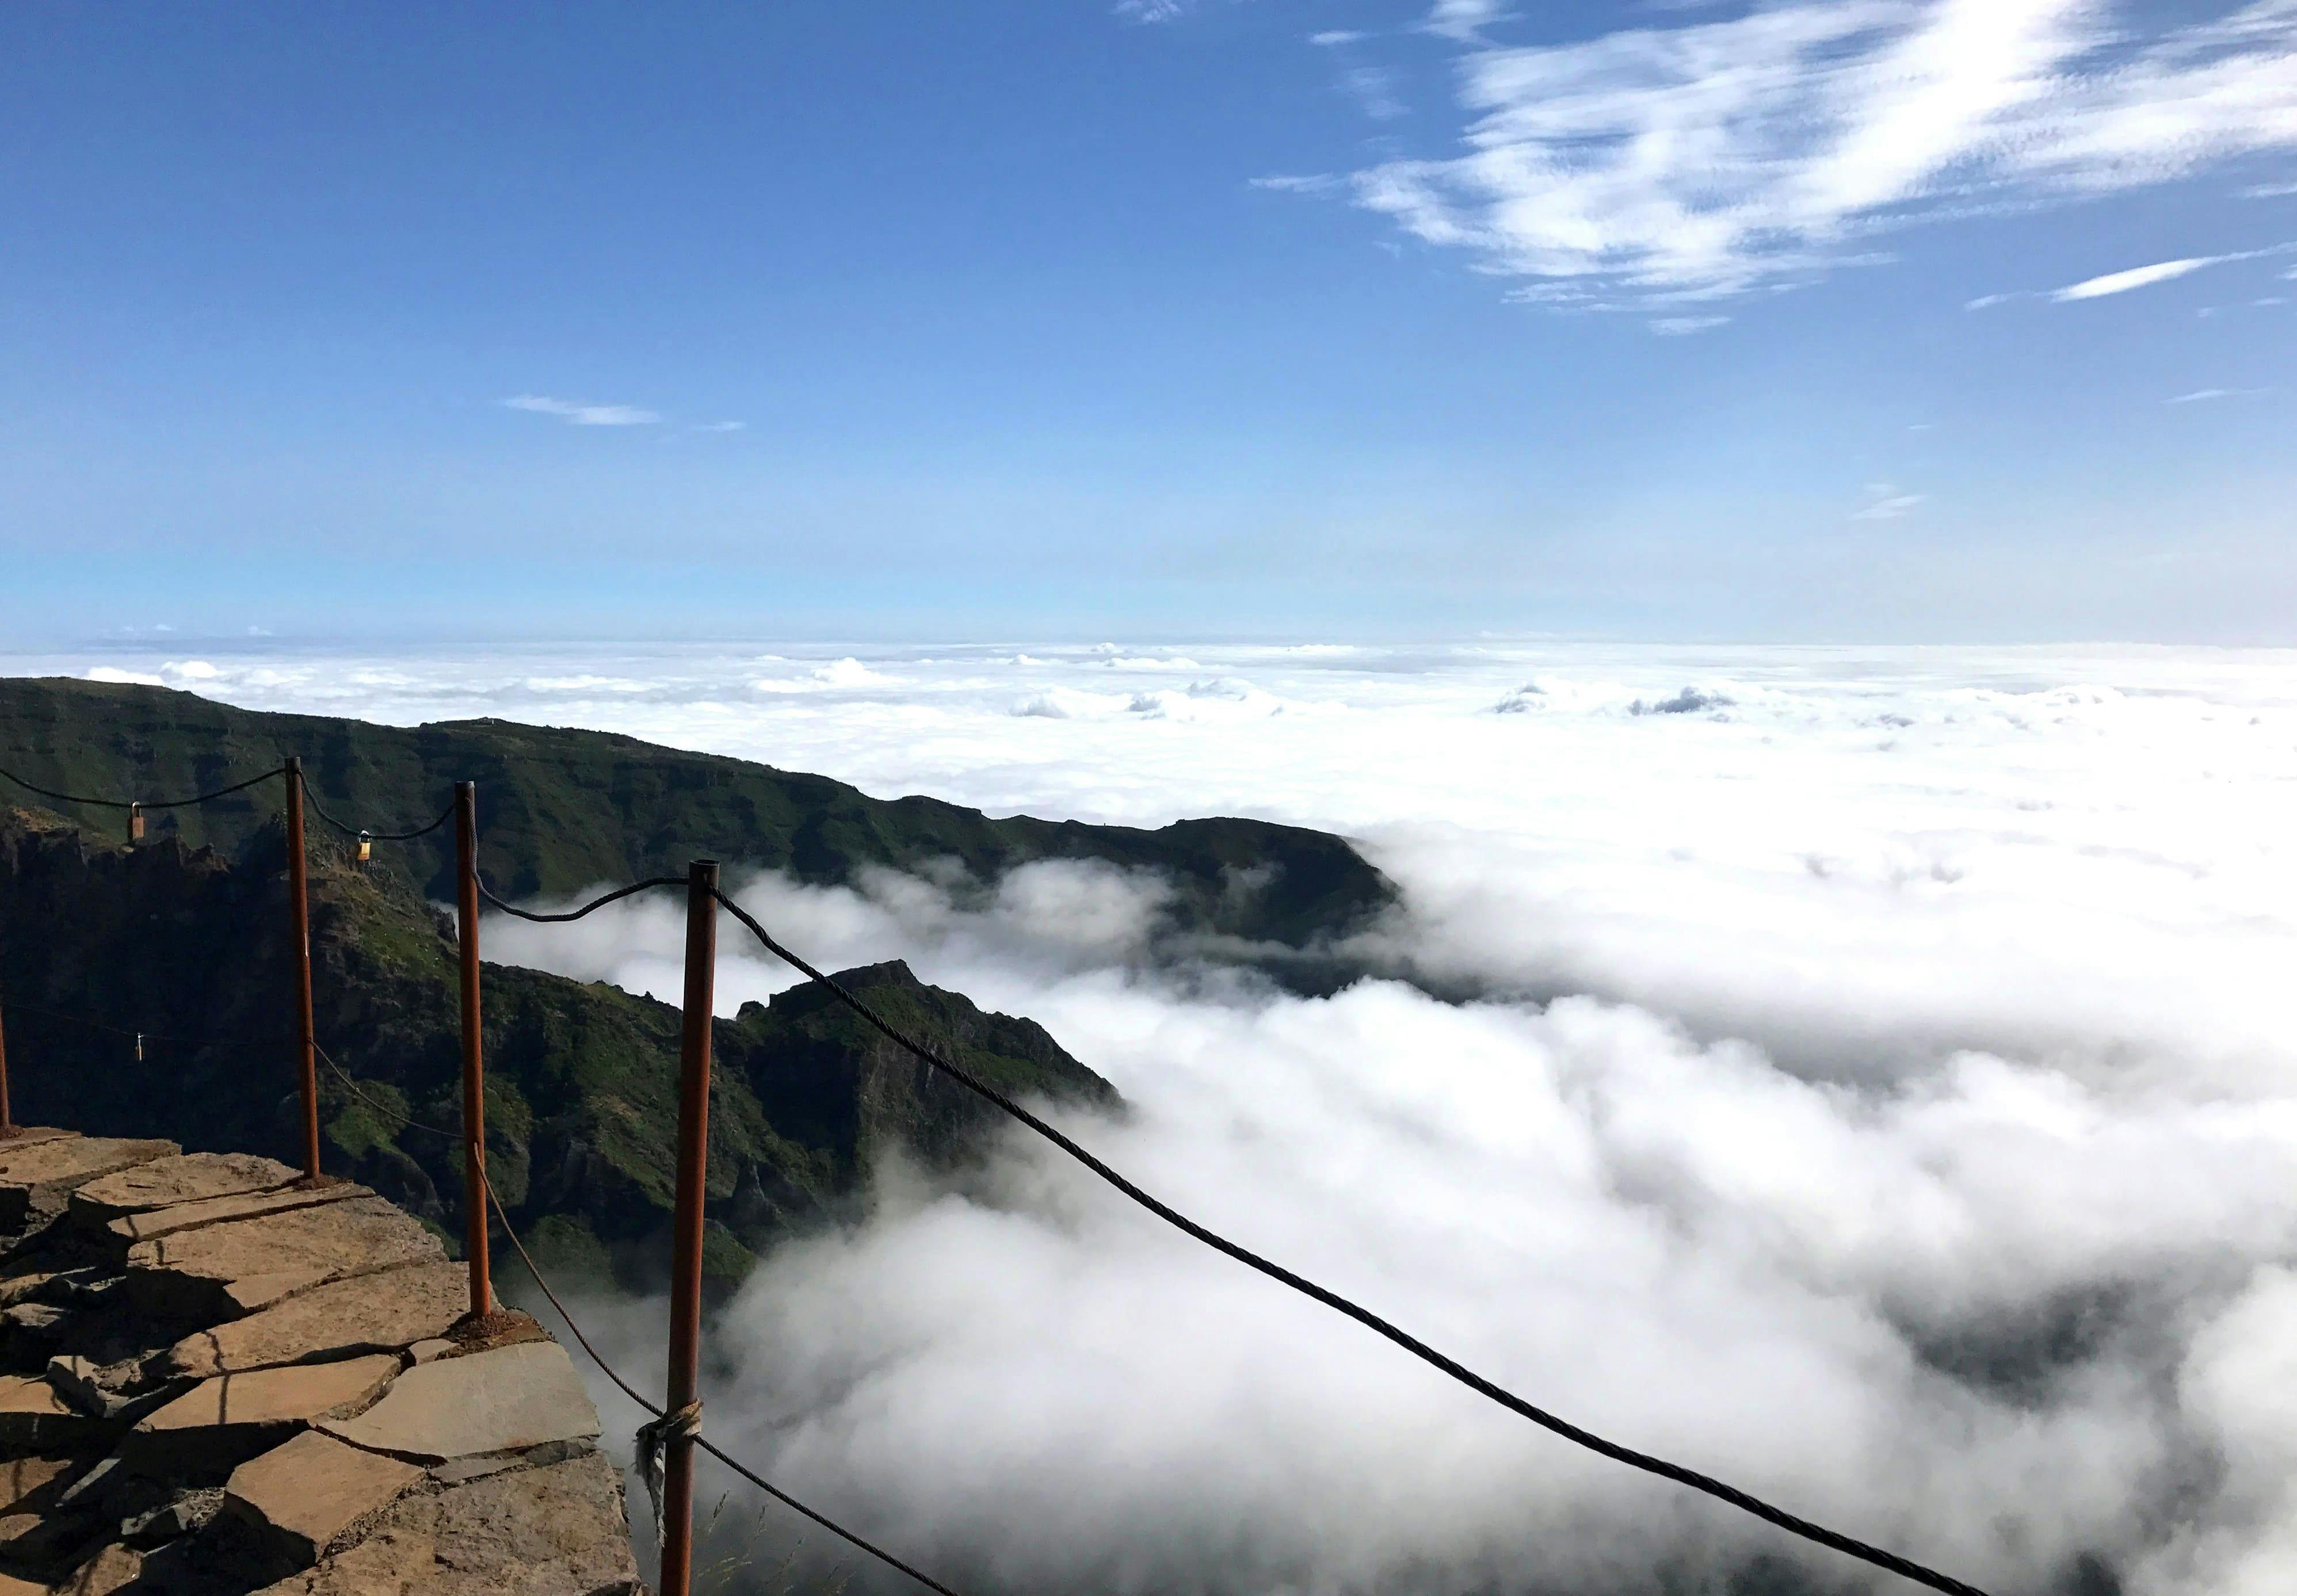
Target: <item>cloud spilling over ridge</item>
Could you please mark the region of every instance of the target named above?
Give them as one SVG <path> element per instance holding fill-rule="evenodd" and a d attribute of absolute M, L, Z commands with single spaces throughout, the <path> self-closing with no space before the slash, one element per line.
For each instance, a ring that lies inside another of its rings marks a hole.
<path fill-rule="evenodd" d="M 1043 864 L 969 914 L 931 883 L 882 876 L 857 893 L 754 881 L 741 894 L 780 934 L 828 963 L 902 953 L 929 977 L 1041 1019 L 1132 1099 L 1128 1120 L 1073 1123 L 1091 1146 L 1190 1213 L 1394 1316 L 1493 1377 L 1588 1424 L 2000 1589 L 2069 1589 L 2087 1558 L 2149 1590 L 2199 1589 L 2269 1570 L 2282 1523 L 2275 1436 L 2228 1387 L 2286 1361 L 2297 1300 L 2280 1263 L 2297 1237 L 2297 1103 L 2081 1080 L 2047 1064 L 1960 1049 L 1844 1082 L 1806 1080 L 1747 1042 L 1698 1041 L 1651 1010 L 1588 999 L 1450 1005 L 1388 982 L 1311 1001 L 1214 983 L 1173 988 L 1139 968 L 1154 890 L 1116 872 Z M 777 1253 L 715 1329 L 712 1430 L 790 1486 L 963 1584 L 1017 1591 L 1659 1591 L 1672 1573 L 1788 1559 L 1832 1581 L 1847 1569 L 1730 1513 L 1570 1450 L 1411 1363 L 1355 1329 L 1157 1227 L 1038 1144 L 1016 1136 L 988 1172 L 951 1185 L 887 1166 L 869 1222 Z M 544 948 L 566 972 L 674 989 L 677 915 L 659 906 Z M 737 955 L 720 975 L 726 1007 L 787 980 Z M 619 1318 L 635 1359 L 655 1327 Z"/>
<path fill-rule="evenodd" d="M 1429 244 L 1470 251 L 1491 272 L 1523 280 L 1520 298 L 1559 305 L 1646 304 L 1727 296 L 1799 282 L 1836 267 L 1873 260 L 1869 239 L 1900 226 L 1969 211 L 2061 202 L 2167 180 L 2235 157 L 2297 146 L 2297 15 L 2284 0 L 2254 0 L 2178 26 L 2149 25 L 2136 7 L 2085 0 L 1829 0 L 1761 6 L 1726 19 L 1659 16 L 1590 39 L 1518 47 L 1494 42 L 1497 6 L 1439 7 L 1430 25 L 1457 41 L 1461 154 L 1390 160 L 1351 176 L 1353 199 Z"/>
<path fill-rule="evenodd" d="M 1404 888 L 1405 909 L 1355 944 L 1375 967 L 1475 1000 L 1447 1004 L 1394 977 L 1313 1000 L 1154 962 L 1155 879 L 1050 864 L 972 890 L 889 872 L 827 891 L 763 877 L 739 889 L 778 934 L 832 968 L 894 956 L 991 1008 L 1035 1017 L 1133 1104 L 1123 1123 L 1072 1122 L 1079 1137 L 1190 1213 L 1354 1296 L 1563 1415 L 2006 1592 L 2090 1596 L 2087 1557 L 2135 1596 L 2278 1591 L 2297 1539 L 2297 1056 L 2282 994 L 2297 958 L 2297 860 L 2285 822 L 2297 769 L 2297 660 L 2273 651 L 1634 648 L 1494 641 L 1441 648 L 1188 647 L 1183 674 L 1147 646 L 556 654 L 482 662 L 204 657 L 142 672 L 260 706 L 581 722 L 1010 811 L 1158 825 L 1181 813 L 1248 813 L 1346 831 Z M 722 1319 L 712 1344 L 709 1426 L 783 1484 L 970 1590 L 1628 1593 L 1710 1588 L 1763 1555 L 1789 1560 L 1825 1591 L 1902 1589 L 1562 1445 L 1234 1265 L 1191 1249 L 1040 1149 L 1018 1140 L 990 1172 L 949 1183 L 885 1168 L 869 1220 L 778 1253 Z M 489 925 L 490 954 L 676 995 L 679 913 L 666 901 L 551 930 Z M 1131 697 L 1222 680 L 1287 712 L 1190 719 L 1131 712 Z M 659 1308 L 597 1304 L 627 1369 L 657 1365 Z M 787 983 L 727 942 L 726 1008 Z M 851 657 L 874 679 L 759 695 Z M 1017 701 L 1083 695 L 1068 718 L 1013 713 Z"/>

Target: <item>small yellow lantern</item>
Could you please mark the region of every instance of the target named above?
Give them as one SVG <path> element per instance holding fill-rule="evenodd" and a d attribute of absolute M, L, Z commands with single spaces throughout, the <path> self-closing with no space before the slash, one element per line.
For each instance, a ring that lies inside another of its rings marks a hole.
<path fill-rule="evenodd" d="M 131 844 L 142 841 L 145 834 L 145 822 L 140 803 L 131 802 L 129 806 L 128 830 L 128 839 Z"/>

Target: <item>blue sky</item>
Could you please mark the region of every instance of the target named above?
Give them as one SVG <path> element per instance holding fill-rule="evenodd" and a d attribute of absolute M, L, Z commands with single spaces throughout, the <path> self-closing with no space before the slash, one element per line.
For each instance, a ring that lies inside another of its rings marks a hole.
<path fill-rule="evenodd" d="M 2063 0 L 1832 0 L 1814 5 L 1044 0 L 947 5 L 794 3 L 756 6 L 12 6 L 0 12 L 0 546 L 11 573 L 0 639 L 555 636 L 1455 636 L 1492 629 L 1675 638 L 2296 640 L 2297 4 L 2112 5 Z"/>

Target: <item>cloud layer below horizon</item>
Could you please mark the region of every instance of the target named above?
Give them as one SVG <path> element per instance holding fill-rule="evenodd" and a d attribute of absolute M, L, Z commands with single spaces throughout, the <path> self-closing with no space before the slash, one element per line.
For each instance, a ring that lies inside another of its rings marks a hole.
<path fill-rule="evenodd" d="M 1077 1134 L 1181 1208 L 1392 1316 L 1539 1403 L 1997 1591 L 2076 1591 L 2087 1558 L 2132 1592 L 2270 1592 L 2296 1551 L 2297 1060 L 2281 996 L 2297 945 L 2297 875 L 2283 823 L 2297 767 L 2297 659 L 2218 650 L 1706 650 L 1494 646 L 1435 648 L 885 649 L 873 654 L 556 651 L 529 658 L 218 659 L 125 670 L 251 704 L 414 720 L 484 712 L 617 729 L 987 807 L 1155 825 L 1188 813 L 1244 812 L 1347 831 L 1403 885 L 1406 909 L 1360 944 L 1402 973 L 1483 996 L 1449 1005 L 1392 979 L 1312 1000 L 1143 963 L 1154 881 L 1042 868 L 967 913 L 931 884 L 889 875 L 830 892 L 762 877 L 740 889 L 782 935 L 832 967 L 897 955 L 989 1007 L 1030 1015 L 1123 1089 L 1135 1112 Z M 712 1427 L 783 1484 L 966 1585 L 1028 1592 L 1638 1591 L 1780 1557 L 1831 1589 L 1893 1589 L 1737 1517 L 1587 1457 L 1456 1390 L 1350 1327 L 1163 1231 L 1034 1147 L 1017 1142 L 992 1173 L 953 1183 L 885 1168 L 869 1219 L 779 1253 L 729 1311 L 714 1344 Z M 676 915 L 655 905 L 557 933 L 491 928 L 500 955 L 675 996 Z M 639 1370 L 659 1346 L 655 1305 L 586 1304 Z M 720 977 L 728 1008 L 787 979 L 734 953 Z"/>

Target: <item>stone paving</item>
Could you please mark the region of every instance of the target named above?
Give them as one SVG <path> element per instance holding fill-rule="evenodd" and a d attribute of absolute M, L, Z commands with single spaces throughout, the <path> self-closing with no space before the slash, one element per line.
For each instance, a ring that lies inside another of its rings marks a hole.
<path fill-rule="evenodd" d="M 0 1143 L 0 1596 L 69 1592 L 73 1596 L 641 1596 L 620 1477 L 598 1451 L 599 1419 L 564 1350 L 524 1316 L 498 1315 L 482 1337 L 457 1335 L 466 1307 L 465 1274 L 420 1224 L 366 1189 L 342 1183 L 309 1190 L 285 1165 L 244 1155 L 184 1154 L 173 1145 L 35 1131 Z"/>

